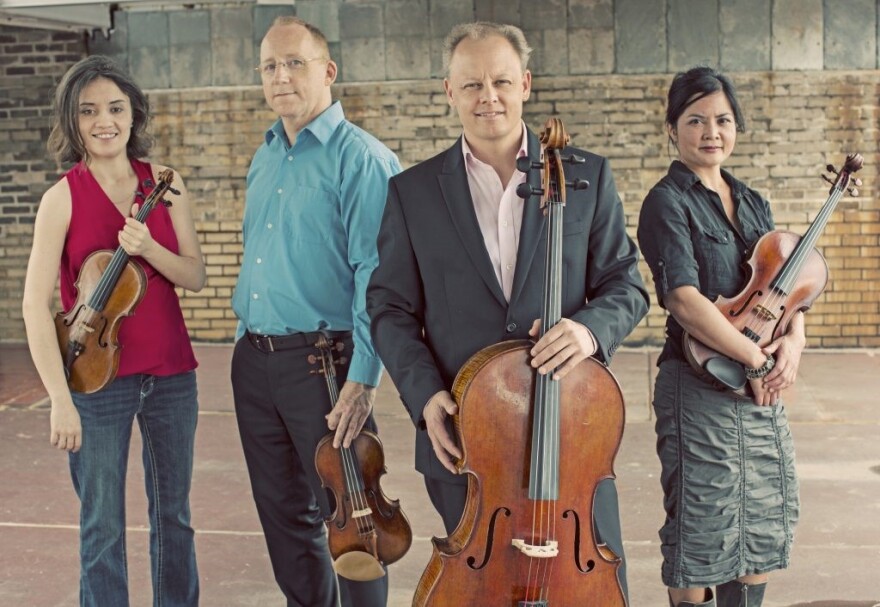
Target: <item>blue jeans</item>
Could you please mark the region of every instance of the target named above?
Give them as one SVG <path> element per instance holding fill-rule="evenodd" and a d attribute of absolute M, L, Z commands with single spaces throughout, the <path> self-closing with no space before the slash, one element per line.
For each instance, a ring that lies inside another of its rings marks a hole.
<path fill-rule="evenodd" d="M 151 565 L 154 607 L 197 606 L 199 592 L 193 530 L 190 525 L 189 495 L 192 473 L 194 437 L 198 410 L 195 372 L 191 371 L 171 376 L 161 377 L 140 374 L 118 378 L 101 391 L 89 395 L 73 392 L 73 400 L 81 418 L 83 437 L 81 450 L 68 456 L 73 483 L 81 504 L 80 519 L 80 605 L 100 607 L 125 607 L 129 605 L 127 581 L 125 530 L 125 481 L 133 419 L 137 419 L 142 434 L 146 492 L 149 505 Z"/>

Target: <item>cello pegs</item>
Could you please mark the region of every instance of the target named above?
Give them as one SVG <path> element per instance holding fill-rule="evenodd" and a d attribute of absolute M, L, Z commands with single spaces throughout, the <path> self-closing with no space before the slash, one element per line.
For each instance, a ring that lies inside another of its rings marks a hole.
<path fill-rule="evenodd" d="M 561 157 L 561 161 L 571 164 L 585 164 L 585 158 L 574 154 L 569 155 L 571 156 L 565 156 Z"/>
<path fill-rule="evenodd" d="M 533 195 L 543 195 L 543 189 L 538 188 L 534 187 L 527 183 L 523 183 L 517 186 L 516 193 L 520 198 L 526 199 Z"/>
<path fill-rule="evenodd" d="M 536 168 L 540 169 L 544 165 L 539 161 L 532 161 L 528 156 L 523 156 L 517 159 L 516 164 L 517 170 L 524 173 L 528 173 L 531 169 Z"/>
<path fill-rule="evenodd" d="M 590 184 L 588 180 L 581 179 L 577 178 L 570 182 L 566 182 L 566 186 L 570 187 L 575 190 L 583 190 L 589 188 Z"/>

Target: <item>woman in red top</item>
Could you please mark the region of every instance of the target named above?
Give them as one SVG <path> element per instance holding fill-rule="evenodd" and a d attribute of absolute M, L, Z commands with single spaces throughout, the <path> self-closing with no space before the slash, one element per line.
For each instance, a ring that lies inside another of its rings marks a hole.
<path fill-rule="evenodd" d="M 167 196 L 173 206 L 156 205 L 144 225 L 133 219 L 137 212 L 136 190 L 147 196 L 164 167 L 143 162 L 152 144 L 146 133 L 149 111 L 148 100 L 138 86 L 106 57 L 92 56 L 77 63 L 65 74 L 56 92 L 54 125 L 47 146 L 60 162 L 77 164 L 43 196 L 36 218 L 34 240 L 26 277 L 23 311 L 32 358 L 51 399 L 50 444 L 68 452 L 72 478 L 80 503 L 81 605 L 129 605 L 125 553 L 125 476 L 133 419 L 137 419 L 143 439 L 143 458 L 149 507 L 152 577 L 155 605 L 197 605 L 198 581 L 189 505 L 193 447 L 198 405 L 194 370 L 197 366 L 174 287 L 197 291 L 205 285 L 205 268 L 191 215 L 189 197 L 177 173 L 172 184 L 181 194 Z M 94 394 L 73 393 L 67 386 L 53 325 L 53 295 L 60 268 L 62 306 L 67 310 L 77 297 L 74 285 L 85 257 L 97 249 L 116 249 L 120 245 L 144 270 L 148 279 L 146 294 L 133 315 L 123 319 L 119 333 L 121 352 L 119 370 L 113 382 Z"/>

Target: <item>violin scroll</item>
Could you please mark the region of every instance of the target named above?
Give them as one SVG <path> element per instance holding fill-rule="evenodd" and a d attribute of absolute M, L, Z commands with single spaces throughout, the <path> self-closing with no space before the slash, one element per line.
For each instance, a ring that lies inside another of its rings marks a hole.
<path fill-rule="evenodd" d="M 832 194 L 835 190 L 848 192 L 852 197 L 857 197 L 859 194 L 857 187 L 863 185 L 860 179 L 853 177 L 853 174 L 860 170 L 863 166 L 864 162 L 862 155 L 858 153 L 854 153 L 847 156 L 842 170 L 838 172 L 832 164 L 826 165 L 826 170 L 832 174 L 836 175 L 836 179 L 832 179 L 826 175 L 822 175 L 823 179 L 833 185 L 828 193 Z"/>

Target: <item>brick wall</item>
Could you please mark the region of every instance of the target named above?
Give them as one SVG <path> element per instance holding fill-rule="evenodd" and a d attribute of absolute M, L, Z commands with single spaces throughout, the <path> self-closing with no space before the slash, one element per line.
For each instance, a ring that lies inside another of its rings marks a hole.
<path fill-rule="evenodd" d="M 848 150 L 862 151 L 866 160 L 861 198 L 844 200 L 819 243 L 831 268 L 831 282 L 807 318 L 810 343 L 816 346 L 880 346 L 880 205 L 878 201 L 878 70 L 795 72 L 730 72 L 740 91 L 748 127 L 727 167 L 771 199 L 778 226 L 802 233 L 824 202 L 828 190 L 818 176 L 827 162 L 839 165 Z M 193 337 L 199 340 L 229 340 L 236 324 L 228 304 L 240 261 L 239 224 L 244 202 L 244 179 L 249 161 L 272 119 L 258 87 L 247 87 L 149 91 L 154 110 L 155 158 L 180 170 L 195 200 L 196 223 L 208 265 L 208 284 L 200 294 L 182 293 L 182 306 Z M 81 56 L 83 47 L 76 36 L 0 27 L 3 96 L 0 100 L 0 275 L 0 340 L 24 339 L 19 307 L 35 206 L 41 194 L 60 172 L 44 153 L 52 86 L 68 64 Z M 610 74 L 535 78 L 533 98 L 527 104 L 526 123 L 538 128 L 550 114 L 563 118 L 575 144 L 610 157 L 626 212 L 629 230 L 634 236 L 639 207 L 647 190 L 662 176 L 671 159 L 662 126 L 664 96 L 671 75 Z M 460 133 L 456 116 L 448 109 L 439 79 L 402 82 L 341 84 L 333 92 L 343 101 L 348 117 L 384 141 L 409 166 L 446 148 Z M 664 315 L 657 305 L 628 341 L 629 345 L 662 341 Z"/>
<path fill-rule="evenodd" d="M 85 55 L 84 37 L 75 33 L 55 32 L 2 26 L 0 30 L 0 339 L 24 339 L 24 333 L 21 315 L 21 300 L 26 266 L 32 238 L 34 216 L 42 194 L 57 177 L 58 169 L 45 152 L 51 118 L 51 100 L 57 82 L 70 65 Z"/>

